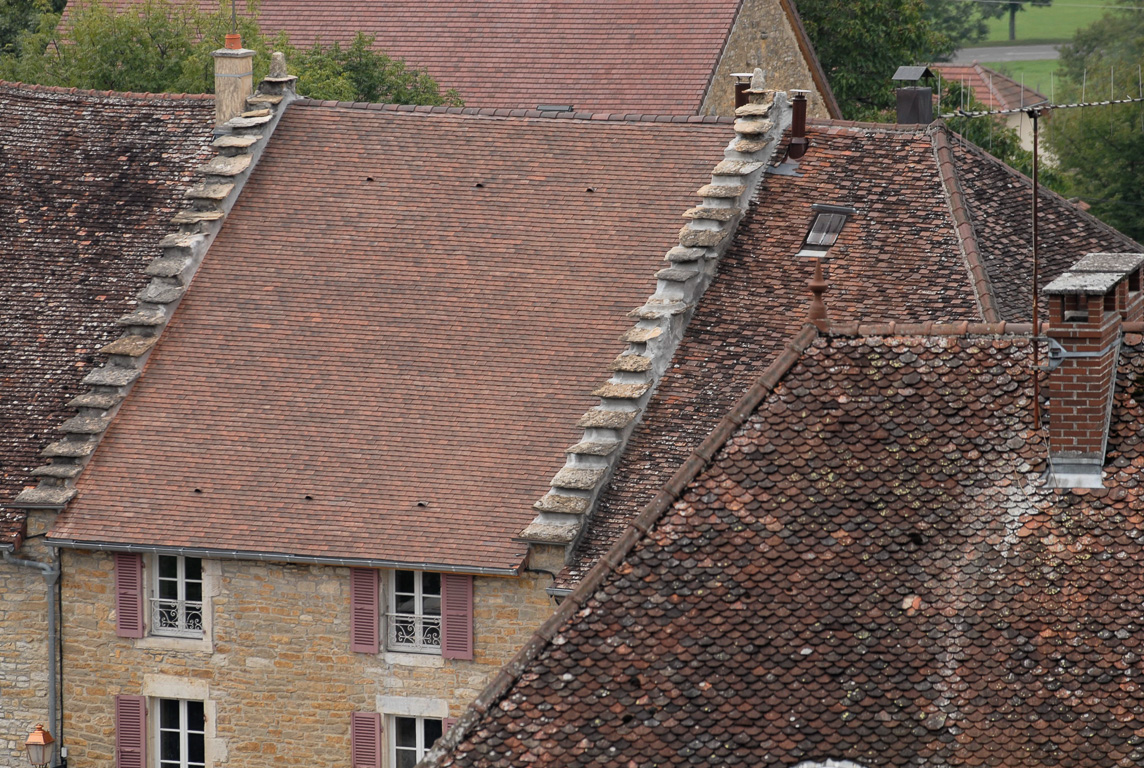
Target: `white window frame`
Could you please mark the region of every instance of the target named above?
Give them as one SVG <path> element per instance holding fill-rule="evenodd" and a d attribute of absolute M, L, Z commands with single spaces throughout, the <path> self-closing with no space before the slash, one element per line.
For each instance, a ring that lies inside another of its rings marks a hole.
<path fill-rule="evenodd" d="M 209 713 L 206 701 L 192 699 L 150 698 L 152 721 L 154 725 L 151 736 L 153 748 L 149 752 L 153 757 L 149 762 L 156 768 L 205 768 L 210 765 L 207 736 L 208 730 Z M 178 762 L 163 761 L 161 752 L 162 748 L 162 736 L 163 732 L 178 732 L 180 739 L 180 758 Z M 163 701 L 173 701 L 178 703 L 179 723 L 173 728 L 164 726 L 162 719 L 162 705 Z M 203 731 L 191 731 L 188 722 L 187 704 L 192 702 L 201 705 L 203 709 Z M 190 738 L 197 737 L 202 740 L 203 763 L 188 763 Z"/>
<path fill-rule="evenodd" d="M 188 579 L 186 572 L 186 557 L 179 555 L 169 555 L 157 554 L 153 559 L 153 574 L 149 591 L 148 622 L 151 636 L 198 640 L 204 638 L 206 631 L 207 594 L 206 559 L 193 557 L 200 563 L 198 579 Z M 160 583 L 172 581 L 161 576 L 161 562 L 165 557 L 176 560 L 176 596 L 174 600 L 160 597 Z M 198 583 L 201 600 L 197 601 L 186 600 L 187 586 L 190 582 Z M 174 616 L 177 626 L 161 626 L 163 615 Z M 197 611 L 197 628 L 187 628 L 188 619 L 194 616 Z"/>
<path fill-rule="evenodd" d="M 387 740 L 389 768 L 397 768 L 398 764 L 397 725 L 397 719 L 410 719 L 416 721 L 416 745 L 413 749 L 416 759 L 415 764 L 420 762 L 433 743 L 425 744 L 425 732 L 424 728 L 425 722 L 430 720 L 440 723 L 444 735 L 444 718 L 436 718 L 408 715 L 389 715 L 386 730 L 391 735 Z M 408 750 L 408 747 L 402 747 L 403 750 Z"/>
<path fill-rule="evenodd" d="M 400 570 L 386 573 L 386 604 L 394 610 L 382 612 L 384 617 L 383 626 L 386 650 L 394 652 L 441 655 L 442 614 L 441 601 L 441 574 L 434 573 L 438 578 L 438 615 L 424 614 L 424 603 L 425 597 L 423 584 L 425 571 Z M 397 576 L 398 572 L 411 573 L 414 578 L 414 601 L 416 608 L 415 613 L 397 613 L 395 609 L 398 604 L 397 593 Z M 410 641 L 401 641 L 398 636 L 412 622 L 414 639 Z M 431 631 L 435 625 L 437 644 L 422 641 L 427 629 Z"/>

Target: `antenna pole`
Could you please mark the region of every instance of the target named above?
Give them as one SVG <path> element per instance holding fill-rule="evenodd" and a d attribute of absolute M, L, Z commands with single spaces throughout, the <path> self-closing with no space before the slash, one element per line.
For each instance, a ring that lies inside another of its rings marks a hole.
<path fill-rule="evenodd" d="M 1030 109 L 1027 114 L 1031 118 L 1033 127 L 1032 208 L 1032 315 L 1033 337 L 1033 377 L 1034 391 L 1033 414 L 1034 428 L 1039 430 L 1041 426 L 1041 410 L 1039 352 L 1040 323 L 1039 318 L 1039 259 L 1038 236 L 1038 200 L 1039 196 L 1038 181 L 1038 129 L 1040 110 Z"/>
<path fill-rule="evenodd" d="M 232 33 L 237 33 L 237 0 L 231 0 L 232 10 Z"/>

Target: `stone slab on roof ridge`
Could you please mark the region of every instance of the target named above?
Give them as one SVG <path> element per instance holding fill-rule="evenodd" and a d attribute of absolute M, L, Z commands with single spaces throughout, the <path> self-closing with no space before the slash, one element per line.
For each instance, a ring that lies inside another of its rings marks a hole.
<path fill-rule="evenodd" d="M 734 118 L 714 115 L 675 115 L 628 113 L 620 113 L 544 110 L 518 108 L 464 107 L 397 104 L 385 102 L 360 102 L 299 98 L 294 104 L 305 107 L 339 108 L 436 115 L 441 114 L 504 118 L 537 118 L 584 121 L 602 121 L 648 123 L 681 123 L 694 124 L 733 123 Z"/>
<path fill-rule="evenodd" d="M 602 401 L 580 420 L 585 429 L 583 441 L 567 451 L 567 463 L 553 478 L 549 492 L 534 504 L 537 516 L 520 534 L 520 540 L 531 543 L 563 546 L 570 552 L 581 535 L 594 506 L 663 373 L 667 369 L 695 308 L 717 270 L 719 259 L 732 241 L 739 222 L 762 178 L 762 167 L 772 160 L 790 115 L 786 94 L 760 90 L 749 92 L 749 103 L 739 109 L 740 114 L 769 119 L 736 120 L 735 137 L 712 173 L 711 182 L 700 189 L 702 204 L 681 214 L 688 223 L 680 231 L 678 244 L 664 257 L 672 266 L 657 273 L 657 290 L 642 306 L 628 314 L 639 322 L 623 338 L 630 346 L 612 365 L 613 377 L 592 393 Z M 610 446 L 607 451 L 588 452 L 578 447 L 603 440 Z M 745 155 L 734 148 L 746 138 L 760 149 Z M 729 186 L 738 190 L 737 197 L 704 194 Z"/>
<path fill-rule="evenodd" d="M 184 195 L 193 202 L 172 218 L 177 229 L 160 240 L 161 253 L 144 271 L 153 278 L 137 295 L 138 303 L 134 310 L 119 321 L 123 331 L 118 339 L 101 348 L 108 361 L 83 380 L 93 388 L 70 403 L 79 413 L 58 427 L 64 438 L 52 444 L 41 454 L 51 462 L 32 471 L 40 479 L 37 485 L 20 493 L 8 506 L 20 509 L 63 509 L 76 494 L 75 483 L 93 456 L 102 437 L 141 374 L 155 346 L 249 176 L 254 169 L 278 120 L 295 97 L 292 82 L 284 86 L 262 83 L 260 93 L 283 97 L 271 105 L 269 118 L 255 142 L 217 149 L 212 160 L 194 170 L 204 180 L 199 186 L 225 180 L 226 194 L 208 197 Z M 217 134 L 240 134 L 249 129 L 237 118 L 215 130 Z M 143 315 L 153 315 L 156 320 L 140 321 Z"/>

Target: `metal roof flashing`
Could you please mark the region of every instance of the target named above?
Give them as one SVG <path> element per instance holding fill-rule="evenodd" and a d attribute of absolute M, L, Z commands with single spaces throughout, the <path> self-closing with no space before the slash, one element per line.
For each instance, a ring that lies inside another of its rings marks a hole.
<path fill-rule="evenodd" d="M 1050 456 L 1047 483 L 1047 487 L 1062 489 L 1074 488 L 1097 489 L 1103 487 L 1103 456 Z"/>

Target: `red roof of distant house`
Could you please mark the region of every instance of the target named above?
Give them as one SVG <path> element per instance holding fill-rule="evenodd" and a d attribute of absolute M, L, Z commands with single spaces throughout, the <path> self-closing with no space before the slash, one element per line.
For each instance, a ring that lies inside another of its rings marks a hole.
<path fill-rule="evenodd" d="M 629 324 L 625 314 L 650 294 L 664 251 L 676 241 L 680 218 L 733 135 L 728 121 L 698 118 L 655 121 L 529 117 L 300 102 L 290 106 L 141 377 L 107 434 L 52 535 L 60 539 L 374 560 L 461 568 L 516 569 L 526 546 L 510 541 L 534 515 L 532 507 L 579 433 L 574 427 Z"/>
<path fill-rule="evenodd" d="M 4 162 L 0 170 L 0 347 L 0 504 L 10 502 L 25 487 L 35 484 L 29 472 L 41 462 L 38 452 L 60 436 L 57 429 L 71 412 L 66 403 L 85 390 L 80 381 L 105 359 L 98 351 L 120 333 L 114 321 L 135 303 L 134 294 L 147 282 L 143 269 L 160 251 L 158 244 L 190 180 L 191 171 L 209 156 L 214 100 L 204 96 L 191 97 L 83 91 L 0 83 L 0 131 Z M 16 543 L 23 529 L 24 515 L 20 510 L 0 511 L 0 546 Z"/>
<path fill-rule="evenodd" d="M 1001 73 L 977 63 L 969 65 L 941 64 L 931 65 L 931 69 L 938 71 L 944 83 L 953 82 L 963 84 L 971 89 L 976 99 L 991 110 L 1009 110 L 1018 109 L 1047 101 L 1046 96 Z"/>
<path fill-rule="evenodd" d="M 854 206 L 858 214 L 850 217 L 826 259 L 830 286 L 825 298 L 832 319 L 882 318 L 902 321 L 980 319 L 983 313 L 974 292 L 987 302 L 995 320 L 1029 320 L 1030 229 L 1031 190 L 1029 180 L 942 128 L 850 124 L 824 121 L 810 123 L 811 148 L 798 167 L 798 176 L 768 176 L 703 298 L 668 369 L 635 430 L 607 488 L 601 493 L 582 539 L 556 585 L 568 589 L 608 550 L 639 512 L 741 394 L 807 316 L 812 260 L 795 258 L 813 217 L 812 203 Z M 1141 246 L 1041 187 L 1041 276 L 1045 284 L 1087 252 L 1141 250 Z"/>

